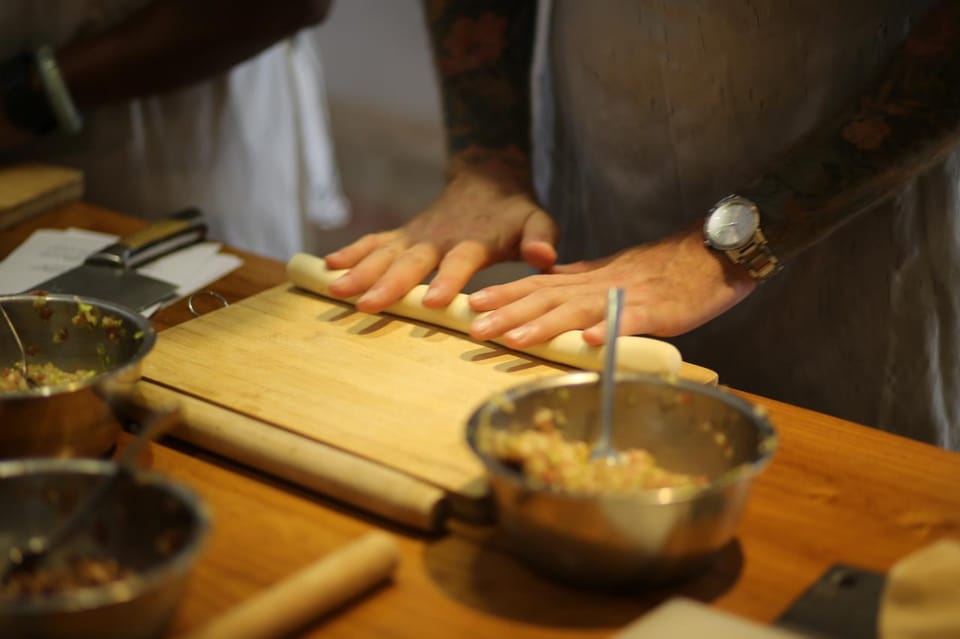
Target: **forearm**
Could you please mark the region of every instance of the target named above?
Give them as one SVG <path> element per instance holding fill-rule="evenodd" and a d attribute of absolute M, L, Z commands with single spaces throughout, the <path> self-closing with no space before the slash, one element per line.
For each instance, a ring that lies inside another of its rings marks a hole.
<path fill-rule="evenodd" d="M 762 213 L 764 231 L 776 256 L 787 260 L 860 213 L 883 200 L 949 152 L 960 142 L 960 1 L 944 1 L 916 25 L 881 80 L 838 117 L 813 132 L 786 155 L 774 168 L 738 192 L 757 202 Z"/>
<path fill-rule="evenodd" d="M 268 2 L 247 0 L 160 0 L 149 5 L 112 29 L 96 36 L 75 41 L 61 48 L 56 54 L 63 75 L 80 110 L 110 102 L 151 95 L 183 87 L 220 73 L 301 29 L 323 20 L 330 2 L 326 0 L 273 0 Z"/>
<path fill-rule="evenodd" d="M 470 163 L 496 153 L 526 167 L 530 143 L 530 73 L 536 5 L 536 0 L 458 0 L 450 2 L 426 0 L 428 26 L 441 89 L 451 172 L 466 162 Z"/>

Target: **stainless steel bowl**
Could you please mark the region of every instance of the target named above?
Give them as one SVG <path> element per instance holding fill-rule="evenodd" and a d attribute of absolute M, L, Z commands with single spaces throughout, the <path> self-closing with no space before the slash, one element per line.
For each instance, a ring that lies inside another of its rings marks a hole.
<path fill-rule="evenodd" d="M 147 638 L 161 636 L 182 597 L 188 573 L 203 543 L 209 524 L 207 511 L 190 490 L 149 471 L 141 471 L 120 481 L 92 522 L 48 558 L 53 564 L 75 555 L 114 559 L 133 574 L 113 584 L 68 590 L 50 595 L 0 599 L 0 637 L 83 639 Z M 23 544 L 29 537 L 48 534 L 71 510 L 77 501 L 117 467 L 112 462 L 88 459 L 35 459 L 0 462 L 0 556 L 5 558 L 10 544 Z"/>
<path fill-rule="evenodd" d="M 155 344 L 156 333 L 149 320 L 129 309 L 109 302 L 67 295 L 14 295 L 0 297 L 0 302 L 9 315 L 28 353 L 28 363 L 49 361 L 64 370 L 93 369 L 98 375 L 80 382 L 60 387 L 41 386 L 24 391 L 0 393 L 0 459 L 39 456 L 100 456 L 114 447 L 120 428 L 106 400 L 110 393 L 128 390 L 140 375 L 140 362 Z M 0 320 L 0 368 L 9 367 L 19 361 L 19 350 L 6 324 Z M 95 325 L 82 326 L 75 323 L 81 303 L 89 306 L 98 320 Z M 104 317 L 116 318 L 121 323 L 115 328 L 105 328 L 101 322 Z"/>
<path fill-rule="evenodd" d="M 638 374 L 621 375 L 617 377 L 612 442 L 616 449 L 637 447 L 649 450 L 660 465 L 672 471 L 704 475 L 710 480 L 706 486 L 656 489 L 634 493 L 585 496 L 532 485 L 519 471 L 480 450 L 477 436 L 485 429 L 526 430 L 534 427 L 534 413 L 545 407 L 564 414 L 563 432 L 567 438 L 593 443 L 598 435 L 600 387 L 597 372 L 579 372 L 547 378 L 513 388 L 489 398 L 468 418 L 467 441 L 486 467 L 499 523 L 515 554 L 550 576 L 580 585 L 614 587 L 659 583 L 683 577 L 703 568 L 733 537 L 753 479 L 771 459 L 777 444 L 776 433 L 762 411 L 726 391 L 694 383 Z"/>

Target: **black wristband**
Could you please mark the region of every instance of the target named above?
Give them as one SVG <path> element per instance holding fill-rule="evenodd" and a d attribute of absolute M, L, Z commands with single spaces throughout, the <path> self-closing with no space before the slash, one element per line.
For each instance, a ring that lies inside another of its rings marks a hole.
<path fill-rule="evenodd" d="M 41 92 L 33 90 L 30 84 L 30 75 L 34 65 L 34 56 L 29 53 L 21 53 L 0 64 L 0 100 L 5 116 L 17 127 L 40 136 L 58 129 L 58 122 L 47 97 Z"/>

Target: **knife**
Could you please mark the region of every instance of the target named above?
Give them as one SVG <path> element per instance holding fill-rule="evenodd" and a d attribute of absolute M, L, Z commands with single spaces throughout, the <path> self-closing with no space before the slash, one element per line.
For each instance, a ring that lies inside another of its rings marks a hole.
<path fill-rule="evenodd" d="M 207 227 L 199 210 L 190 208 L 165 217 L 107 247 L 88 256 L 81 265 L 30 288 L 30 291 L 70 294 L 110 301 L 140 311 L 171 298 L 176 294 L 177 286 L 171 283 L 137 273 L 134 269 L 152 260 L 202 240 L 206 235 Z"/>

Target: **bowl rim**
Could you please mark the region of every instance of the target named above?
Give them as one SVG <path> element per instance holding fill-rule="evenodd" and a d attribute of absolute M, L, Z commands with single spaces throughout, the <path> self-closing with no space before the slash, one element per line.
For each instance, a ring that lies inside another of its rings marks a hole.
<path fill-rule="evenodd" d="M 504 464 L 494 457 L 480 450 L 477 440 L 477 432 L 485 415 L 496 409 L 497 399 L 508 401 L 527 395 L 530 391 L 567 386 L 577 386 L 600 382 L 600 373 L 595 371 L 575 371 L 532 380 L 491 394 L 470 413 L 465 433 L 468 446 L 485 467 L 489 475 L 508 482 L 526 491 L 579 502 L 595 501 L 599 498 L 612 503 L 649 504 L 669 504 L 693 501 L 708 493 L 720 492 L 734 485 L 751 480 L 771 462 L 779 446 L 779 434 L 767 417 L 766 409 L 720 388 L 670 376 L 636 372 L 617 372 L 616 381 L 638 381 L 662 386 L 666 385 L 705 395 L 729 405 L 750 416 L 759 430 L 758 459 L 740 464 L 720 474 L 704 485 L 658 488 L 618 493 L 585 493 L 569 492 L 559 488 L 537 485 L 525 477 L 521 471 Z"/>
<path fill-rule="evenodd" d="M 0 617 L 7 615 L 25 616 L 55 613 L 75 613 L 125 603 L 136 599 L 160 586 L 168 576 L 187 573 L 209 536 L 211 516 L 208 508 L 195 491 L 185 484 L 173 480 L 154 470 L 138 468 L 133 471 L 133 479 L 139 484 L 149 484 L 160 487 L 184 504 L 194 515 L 196 524 L 190 538 L 170 559 L 147 570 L 103 585 L 78 588 L 39 597 L 0 598 Z M 105 476 L 119 469 L 119 464 L 110 460 L 84 459 L 31 458 L 18 460 L 0 461 L 0 479 L 36 474 L 53 473 L 65 473 Z"/>
<path fill-rule="evenodd" d="M 57 294 L 22 293 L 9 295 L 0 295 L 0 305 L 15 302 L 28 301 L 33 304 L 38 299 L 44 299 L 48 301 L 78 304 L 88 304 L 103 311 L 120 316 L 136 325 L 142 336 L 136 352 L 125 364 L 100 371 L 91 377 L 81 380 L 53 386 L 44 386 L 18 391 L 0 391 L 0 401 L 51 396 L 65 394 L 97 385 L 105 378 L 120 375 L 136 368 L 153 348 L 157 338 L 157 332 L 151 321 L 131 308 L 105 300 L 91 297 L 67 294 Z M 0 322 L 0 331 L 10 331 L 4 323 Z"/>

